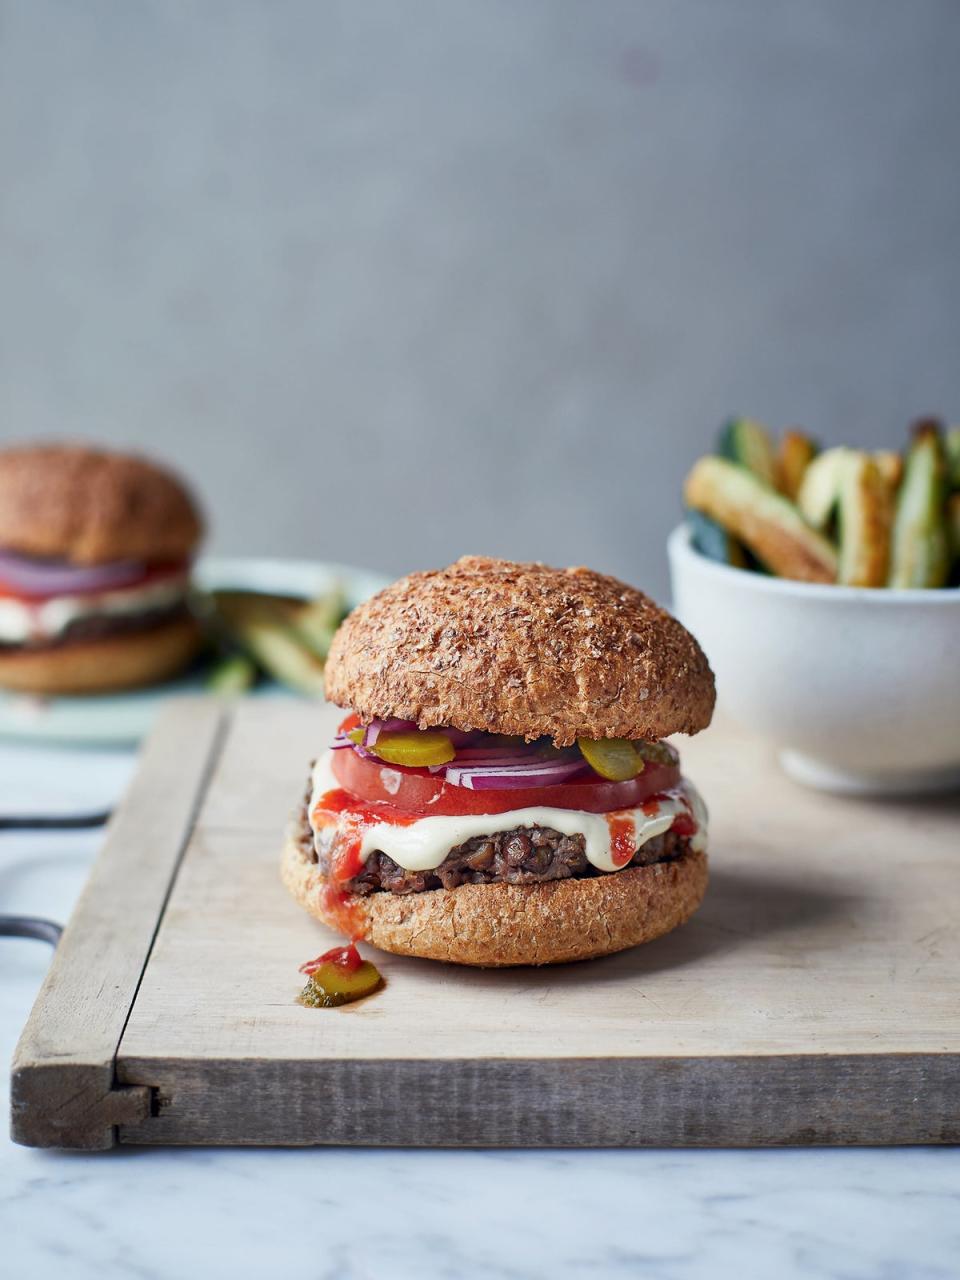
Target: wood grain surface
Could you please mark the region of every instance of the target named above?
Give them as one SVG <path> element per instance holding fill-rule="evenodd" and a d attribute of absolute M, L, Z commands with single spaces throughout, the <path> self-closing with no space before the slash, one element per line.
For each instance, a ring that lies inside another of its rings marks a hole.
<path fill-rule="evenodd" d="M 309 760 L 328 742 L 337 714 L 328 707 L 286 702 L 240 704 L 221 742 L 205 734 L 210 777 L 160 925 L 116 1055 L 116 1084 L 138 1090 L 138 1111 L 119 1119 L 118 1141 L 142 1143 L 521 1145 L 764 1145 L 788 1143 L 955 1142 L 960 1136 L 960 803 L 957 798 L 876 803 L 801 790 L 778 771 L 766 746 L 720 725 L 681 746 L 685 770 L 701 788 L 711 809 L 711 885 L 701 910 L 685 928 L 646 947 L 601 960 L 553 968 L 479 971 L 378 954 L 387 989 L 368 1000 L 339 1010 L 305 1010 L 294 1002 L 302 982 L 296 966 L 333 943 L 333 935 L 302 913 L 280 886 L 277 867 L 284 824 L 302 793 Z M 209 721 L 209 709 L 193 705 L 165 720 L 136 785 L 147 792 L 172 770 L 199 790 L 195 719 Z M 98 867 L 88 893 L 107 897 L 104 913 L 125 912 L 123 893 Z M 44 1024 L 51 1048 L 67 1043 L 49 1007 Z"/>
<path fill-rule="evenodd" d="M 28 1145 L 100 1149 L 114 1145 L 116 1124 L 148 1115 L 150 1095 L 147 1089 L 118 1087 L 115 1077 L 115 1055 L 148 956 L 179 857 L 184 849 L 222 725 L 223 715 L 216 702 L 188 698 L 165 714 L 144 750 L 139 771 L 108 827 L 104 847 L 61 939 L 14 1057 L 11 1087 L 12 1137 Z"/>

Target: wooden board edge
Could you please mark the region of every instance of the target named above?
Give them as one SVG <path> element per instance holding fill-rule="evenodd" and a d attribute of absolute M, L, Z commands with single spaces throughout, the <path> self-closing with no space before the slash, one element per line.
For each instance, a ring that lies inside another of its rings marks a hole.
<path fill-rule="evenodd" d="M 223 745 L 228 718 L 221 703 L 192 696 L 171 701 L 147 739 L 134 778 L 108 824 L 104 842 L 56 950 L 15 1051 L 11 1071 L 11 1138 L 23 1146 L 97 1150 L 115 1146 L 118 1125 L 144 1119 L 150 1110 L 150 1090 L 117 1085 L 114 1060 L 188 839 Z M 169 825 L 161 829 L 164 837 L 146 850 L 138 826 L 152 810 L 163 808 Z M 158 798 L 149 794 L 155 774 L 167 781 Z M 104 914 L 104 900 L 116 903 L 123 913 L 118 917 Z"/>
<path fill-rule="evenodd" d="M 27 1060 L 14 1063 L 11 1078 L 11 1136 L 14 1142 L 28 1146 L 80 1150 L 104 1150 L 116 1145 L 118 1125 L 143 1122 L 150 1115 L 151 1091 L 143 1086 L 116 1086 L 110 1070 L 93 1063 L 62 1064 Z"/>
<path fill-rule="evenodd" d="M 159 1145 L 381 1146 L 530 1148 L 535 1147 L 748 1147 L 943 1144 L 960 1144 L 960 1054 L 924 1054 L 739 1056 L 719 1058 L 326 1061 L 312 1060 L 118 1060 L 119 1077 L 129 1084 L 149 1084 L 156 1100 L 151 1115 L 120 1126 L 120 1144 Z"/>

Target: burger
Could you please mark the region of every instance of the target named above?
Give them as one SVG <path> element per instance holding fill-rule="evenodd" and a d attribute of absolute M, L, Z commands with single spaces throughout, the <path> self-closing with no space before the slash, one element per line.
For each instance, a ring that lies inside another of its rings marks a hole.
<path fill-rule="evenodd" d="M 652 940 L 685 922 L 701 902 L 707 883 L 706 810 L 694 786 L 682 776 L 669 734 L 693 734 L 709 725 L 715 697 L 712 671 L 696 641 L 673 617 L 633 587 L 589 570 L 466 556 L 445 570 L 410 574 L 349 614 L 333 640 L 326 669 L 326 695 L 347 712 L 333 741 L 314 764 L 306 798 L 286 840 L 281 873 L 289 890 L 312 915 L 354 940 L 363 939 L 388 952 L 477 966 L 540 965 L 602 956 Z"/>
<path fill-rule="evenodd" d="M 202 533 L 202 521 L 195 502 L 180 480 L 165 469 L 141 458 L 75 445 L 47 445 L 0 450 L 0 687 L 39 694 L 96 693 L 150 684 L 174 675 L 190 661 L 198 649 L 201 634 L 188 606 L 190 563 Z"/>

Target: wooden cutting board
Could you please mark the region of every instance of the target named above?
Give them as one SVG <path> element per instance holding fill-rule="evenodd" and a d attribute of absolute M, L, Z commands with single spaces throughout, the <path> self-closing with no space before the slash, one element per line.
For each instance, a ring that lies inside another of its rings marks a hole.
<path fill-rule="evenodd" d="M 780 774 L 766 746 L 719 726 L 682 747 L 684 764 L 712 808 L 711 884 L 705 904 L 690 924 L 662 940 L 616 957 L 555 968 L 479 971 L 377 954 L 387 988 L 369 1000 L 337 1010 L 307 1010 L 294 1003 L 302 982 L 296 967 L 335 941 L 289 899 L 277 876 L 284 824 L 303 790 L 309 760 L 329 741 L 337 712 L 291 701 L 225 706 L 199 698 L 171 706 L 147 745 L 136 781 L 112 820 L 106 843 L 58 950 L 18 1048 L 13 1069 L 13 1133 L 20 1143 L 94 1149 L 123 1144 L 374 1144 L 534 1146 L 748 1145 L 956 1142 L 960 1136 L 960 800 L 876 803 L 805 792 Z"/>

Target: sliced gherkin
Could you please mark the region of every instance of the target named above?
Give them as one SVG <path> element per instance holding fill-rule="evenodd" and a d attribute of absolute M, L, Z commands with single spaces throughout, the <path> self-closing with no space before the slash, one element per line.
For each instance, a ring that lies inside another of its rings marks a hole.
<path fill-rule="evenodd" d="M 298 998 L 298 1003 L 307 1007 L 337 1007 L 370 995 L 380 987 L 382 980 L 380 973 L 372 963 L 364 961 L 354 970 L 345 970 L 342 966 L 327 960 L 313 972 Z"/>
<path fill-rule="evenodd" d="M 950 557 L 945 509 L 947 478 L 946 457 L 939 426 L 931 421 L 923 421 L 914 428 L 913 439 L 907 455 L 904 476 L 898 495 L 893 530 L 888 586 L 903 588 L 933 588 L 943 586 L 948 580 Z"/>
<path fill-rule="evenodd" d="M 635 777 L 644 769 L 644 760 L 638 753 L 630 739 L 598 739 L 578 738 L 577 744 L 582 754 L 591 767 L 599 776 L 612 781 L 626 781 Z"/>
<path fill-rule="evenodd" d="M 663 764 L 673 766 L 678 764 L 679 756 L 676 750 L 666 742 L 660 741 L 654 741 L 638 740 L 633 743 L 635 749 L 645 762 Z"/>
<path fill-rule="evenodd" d="M 382 731 L 374 743 L 366 748 L 381 759 L 389 763 L 411 767 L 423 767 L 447 763 L 454 758 L 455 748 L 450 738 L 441 732 L 432 730 L 422 731 Z"/>

